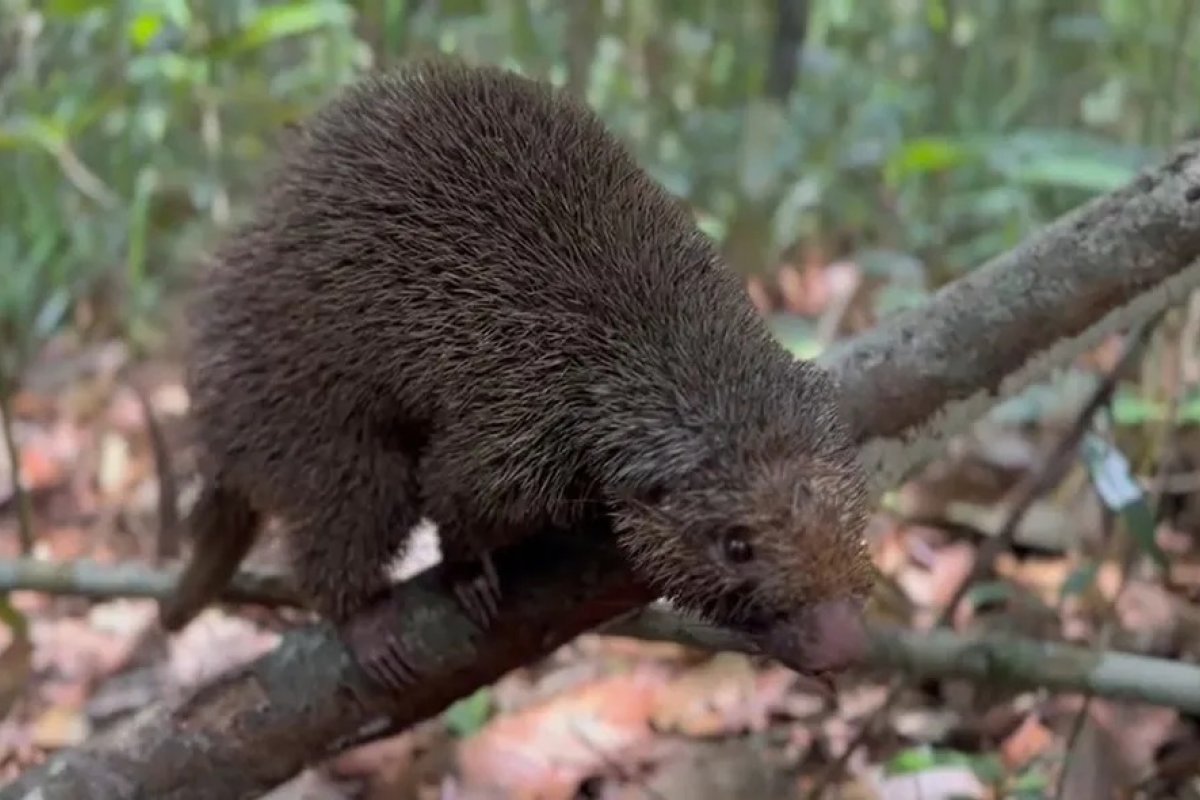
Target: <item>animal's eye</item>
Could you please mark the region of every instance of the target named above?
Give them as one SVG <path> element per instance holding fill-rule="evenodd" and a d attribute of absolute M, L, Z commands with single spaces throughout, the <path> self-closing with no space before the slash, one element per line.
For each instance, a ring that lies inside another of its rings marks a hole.
<path fill-rule="evenodd" d="M 736 528 L 726 532 L 722 542 L 722 547 L 726 558 L 733 563 L 744 563 L 750 561 L 754 556 L 753 548 L 744 529 Z"/>

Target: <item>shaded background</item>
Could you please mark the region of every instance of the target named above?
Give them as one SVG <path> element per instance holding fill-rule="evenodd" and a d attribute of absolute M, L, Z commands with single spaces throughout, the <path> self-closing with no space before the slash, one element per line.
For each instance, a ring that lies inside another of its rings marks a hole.
<path fill-rule="evenodd" d="M 107 562 L 153 558 L 157 486 L 147 433 L 129 382 L 141 383 L 161 418 L 184 500 L 192 488 L 185 399 L 178 383 L 178 304 L 195 260 L 240 216 L 281 135 L 358 74 L 417 55 L 445 51 L 549 80 L 585 97 L 658 179 L 688 202 L 788 346 L 806 356 L 924 297 L 1093 195 L 1118 187 L 1196 130 L 1200 112 L 1200 4 L 1189 0 L 826 0 L 538 2 L 534 0 L 333 2 L 0 0 L 0 388 L 7 456 L 0 460 L 0 553 Z M 1093 775 L 1120 768 L 1109 784 L 1158 775 L 1167 756 L 1196 745 L 1195 723 L 1166 710 L 1091 705 L 1082 714 L 1080 698 L 996 694 L 947 682 L 913 688 L 895 710 L 877 714 L 882 688 L 866 681 L 833 709 L 789 688 L 785 676 L 746 661 L 587 636 L 559 659 L 508 679 L 355 766 L 385 796 L 408 796 L 457 774 L 496 776 L 521 742 L 534 762 L 570 763 L 556 796 L 687 796 L 703 792 L 794 795 L 832 762 L 868 718 L 868 735 L 847 761 L 864 788 L 889 771 L 996 783 L 994 797 L 1052 797 L 1068 752 Z M 1167 316 L 1141 355 L 1124 366 L 1091 446 L 1017 522 L 1008 513 L 1014 487 L 1045 466 L 1046 456 L 1123 351 L 1115 338 L 1057 378 L 1003 405 L 937 464 L 887 498 L 871 530 L 877 561 L 894 584 L 893 618 L 926 626 L 955 594 L 979 544 L 1011 522 L 1019 531 L 991 579 L 973 588 L 960 626 L 997 625 L 1028 633 L 1189 659 L 1197 654 L 1196 440 L 1199 308 L 1194 303 Z M 157 656 L 133 654 L 130 643 L 154 613 L 146 601 L 89 601 L 14 591 L 0 605 L 9 633 L 0 665 L 0 762 L 13 771 L 165 691 L 252 653 L 293 618 L 261 609 L 217 610 Z M 1123 452 L 1147 496 L 1124 515 L 1107 510 L 1091 488 L 1105 452 Z M 598 741 L 560 753 L 525 727 L 567 717 L 604 730 Z M 1173 582 L 1143 567 L 1168 554 Z M 472 770 L 462 766 L 460 742 L 474 741 Z M 346 796 L 325 783 L 314 796 Z M 256 563 L 274 564 L 269 541 Z M 13 489 L 16 462 L 26 496 Z M 694 710 L 715 695 L 717 710 Z"/>

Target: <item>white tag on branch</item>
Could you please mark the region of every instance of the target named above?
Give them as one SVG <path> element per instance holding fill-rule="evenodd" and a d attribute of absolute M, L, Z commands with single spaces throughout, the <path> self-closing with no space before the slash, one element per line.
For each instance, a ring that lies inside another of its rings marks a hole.
<path fill-rule="evenodd" d="M 1098 437 L 1090 436 L 1084 441 L 1084 455 L 1088 462 L 1093 478 L 1095 489 L 1105 504 L 1113 511 L 1118 511 L 1140 500 L 1143 495 L 1142 489 L 1133 476 L 1128 461 L 1120 451 Z"/>

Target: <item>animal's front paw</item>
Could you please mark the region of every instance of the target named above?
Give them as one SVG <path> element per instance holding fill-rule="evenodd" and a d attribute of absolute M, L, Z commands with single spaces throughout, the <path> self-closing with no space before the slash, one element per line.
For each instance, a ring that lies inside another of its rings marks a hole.
<path fill-rule="evenodd" d="M 394 630 L 394 616 L 384 604 L 376 604 L 363 610 L 342 626 L 342 635 L 360 665 L 372 681 L 391 694 L 410 688 L 417 682 L 418 672 L 410 655 L 406 652 L 404 640 Z"/>
<path fill-rule="evenodd" d="M 498 615 L 501 596 L 499 578 L 490 555 L 485 553 L 474 562 L 467 562 L 450 566 L 448 570 L 452 590 L 461 608 L 478 628 L 485 631 Z"/>

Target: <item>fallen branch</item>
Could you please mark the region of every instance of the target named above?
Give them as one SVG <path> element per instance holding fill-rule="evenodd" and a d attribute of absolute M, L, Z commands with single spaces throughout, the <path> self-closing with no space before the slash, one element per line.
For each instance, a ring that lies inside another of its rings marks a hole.
<path fill-rule="evenodd" d="M 56 595 L 75 596 L 95 600 L 127 598 L 165 599 L 177 579 L 180 568 L 160 569 L 141 563 L 106 564 L 85 560 L 54 562 L 33 558 L 0 559 L 0 594 L 15 591 L 33 591 Z M 298 598 L 285 575 L 255 573 L 242 571 L 237 573 L 221 594 L 222 601 L 272 606 L 299 605 Z"/>
<path fill-rule="evenodd" d="M 75 750 L 65 751 L 0 792 L 0 798 L 21 798 L 36 787 L 47 797 L 253 798 L 279 784 L 387 711 L 396 727 L 414 724 L 519 665 L 538 659 L 575 636 L 646 603 L 602 529 L 539 535 L 496 560 L 507 595 L 492 630 L 480 637 L 450 599 L 436 590 L 438 567 L 398 586 L 391 602 L 392 629 L 412 644 L 429 676 L 411 692 L 396 698 L 371 697 L 362 676 L 325 625 L 290 633 L 278 651 L 235 673 L 224 675 L 182 704 L 153 707 Z M 992 401 L 1045 376 L 1119 328 L 1134 325 L 1180 300 L 1200 283 L 1200 147 L 1191 145 L 1162 167 L 1066 216 L 1020 247 L 939 292 L 926 307 L 891 321 L 826 357 L 839 375 L 878 490 L 888 486 L 934 455 L 948 437 L 965 429 Z M 355 694 L 362 693 L 376 713 L 369 712 Z"/>
<path fill-rule="evenodd" d="M 868 669 L 904 672 L 906 676 L 926 678 L 956 676 L 987 683 L 1009 683 L 1016 686 L 1093 692 L 1100 696 L 1135 699 L 1200 713 L 1200 667 L 1136 655 L 1093 651 L 1014 637 L 988 636 L 975 638 L 940 630 L 927 634 L 875 627 L 871 629 L 872 648 L 863 666 Z M 46 570 L 44 562 L 0 562 L 0 591 L 26 589 L 98 599 L 133 597 L 157 599 L 166 596 L 174 578 L 173 572 L 138 566 L 72 565 L 72 570 Z M 738 633 L 689 620 L 656 603 L 597 628 L 599 633 L 657 641 L 669 641 L 706 650 L 757 653 L 753 644 Z M 294 605 L 295 599 L 277 577 L 240 573 L 234 583 L 239 585 L 224 596 L 230 602 L 263 602 L 273 605 Z"/>
<path fill-rule="evenodd" d="M 1091 693 L 1097 696 L 1156 704 L 1200 714 L 1200 666 L 1134 654 L 1095 651 L 1090 649 L 999 634 L 964 635 L 942 628 L 923 633 L 894 628 L 871 628 L 871 649 L 863 667 L 900 673 L 914 679 L 957 677 L 988 685 Z M 602 629 L 607 634 L 681 643 L 705 649 L 755 653 L 753 645 L 733 632 L 689 622 L 652 605 Z"/>

